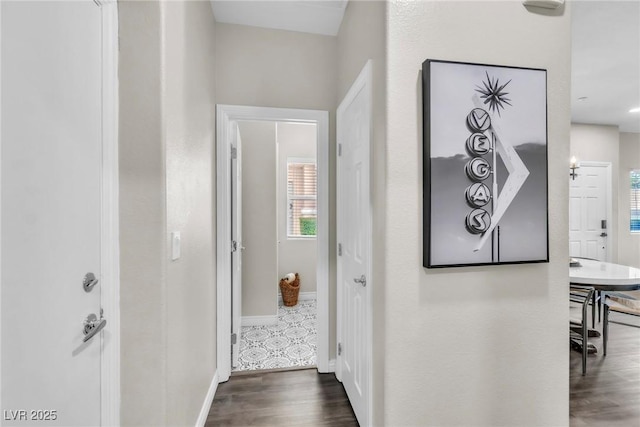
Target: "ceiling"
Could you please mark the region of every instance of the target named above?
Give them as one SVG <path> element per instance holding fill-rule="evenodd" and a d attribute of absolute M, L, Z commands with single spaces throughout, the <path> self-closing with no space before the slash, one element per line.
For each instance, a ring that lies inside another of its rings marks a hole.
<path fill-rule="evenodd" d="M 640 113 L 629 113 L 630 109 L 640 107 L 640 1 L 616 1 L 572 1 L 572 86 L 571 91 L 572 121 L 576 123 L 598 124 L 618 126 L 622 132 L 640 132 Z M 217 22 L 246 25 L 335 36 L 338 32 L 348 0 L 248 1 L 211 1 Z"/>
<path fill-rule="evenodd" d="M 287 1 L 237 1 L 212 1 L 212 7 L 217 22 L 246 25 L 265 28 L 304 32 L 324 35 L 337 36 L 348 0 L 309 0 Z"/>
<path fill-rule="evenodd" d="M 573 1 L 572 6 L 572 121 L 576 123 L 615 125 L 623 132 L 633 132 L 640 133 L 640 113 L 629 113 L 630 109 L 640 107 L 640 1 Z"/>

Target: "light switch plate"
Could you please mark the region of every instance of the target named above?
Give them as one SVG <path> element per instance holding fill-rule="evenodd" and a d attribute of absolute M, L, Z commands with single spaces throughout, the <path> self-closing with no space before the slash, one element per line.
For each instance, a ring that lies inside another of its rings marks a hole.
<path fill-rule="evenodd" d="M 172 247 L 171 251 L 172 255 L 171 257 L 172 261 L 174 261 L 180 258 L 181 254 L 181 239 L 180 232 L 176 231 L 172 233 Z"/>

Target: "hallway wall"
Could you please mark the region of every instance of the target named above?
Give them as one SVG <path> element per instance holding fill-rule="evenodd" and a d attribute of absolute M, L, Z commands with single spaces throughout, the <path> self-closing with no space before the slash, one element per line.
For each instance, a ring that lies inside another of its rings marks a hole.
<path fill-rule="evenodd" d="M 384 421 L 385 425 L 484 426 L 509 425 L 569 425 L 568 307 L 567 303 L 568 273 L 568 172 L 570 117 L 570 1 L 557 11 L 523 7 L 522 2 L 495 2 L 491 1 L 447 2 L 389 2 L 387 8 L 387 132 L 385 253 L 377 256 L 373 263 L 385 263 L 385 306 Z M 548 139 L 549 263 L 456 268 L 426 269 L 422 267 L 422 153 L 422 87 L 421 64 L 426 58 L 434 59 L 543 68 L 547 69 Z"/>
<path fill-rule="evenodd" d="M 162 17 L 166 32 L 163 62 L 165 73 L 163 108 L 166 151 L 166 207 L 167 217 L 165 245 L 171 249 L 171 231 L 181 231 L 181 258 L 167 263 L 166 282 L 167 361 L 167 425 L 194 425 L 216 369 L 216 295 L 215 242 L 216 236 L 215 187 L 213 179 L 215 175 L 214 147 L 215 137 L 215 22 L 209 1 L 162 2 Z"/>
<path fill-rule="evenodd" d="M 215 370 L 216 341 L 215 252 L 213 165 L 214 122 L 214 57 L 215 23 L 209 2 L 127 2 L 119 2 L 120 46 L 120 138 L 121 332 L 122 336 L 121 421 L 123 426 L 144 425 L 194 425 L 198 416 Z M 181 258 L 172 262 L 170 256 L 170 233 L 180 230 L 182 239 Z"/>
<path fill-rule="evenodd" d="M 167 360 L 165 317 L 166 299 L 164 294 L 167 257 L 165 195 L 165 148 L 163 136 L 162 113 L 161 38 L 161 10 L 159 2 L 119 2 L 119 37 L 120 41 L 119 74 L 120 115 L 119 119 L 120 243 L 121 343 L 121 419 L 123 426 L 164 425 L 166 421 L 166 364 Z"/>

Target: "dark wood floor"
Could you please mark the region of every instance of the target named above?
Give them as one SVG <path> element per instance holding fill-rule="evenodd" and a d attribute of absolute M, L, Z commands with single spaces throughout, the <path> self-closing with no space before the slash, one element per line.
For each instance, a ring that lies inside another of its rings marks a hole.
<path fill-rule="evenodd" d="M 263 372 L 251 374 L 232 375 L 229 381 L 218 386 L 214 400 L 205 425 L 208 427 L 229 426 L 315 426 L 358 427 L 357 422 L 341 383 L 337 381 L 334 374 L 318 374 L 316 368 L 281 372 Z"/>
<path fill-rule="evenodd" d="M 588 355 L 586 376 L 581 376 L 581 354 L 571 350 L 570 363 L 570 423 L 572 427 L 596 426 L 617 427 L 640 427 L 640 329 L 611 323 L 606 357 L 602 356 L 602 338 L 589 339 L 598 347 L 598 354 Z M 611 319 L 640 325 L 640 317 L 612 313 Z M 602 330 L 597 324 L 596 329 Z"/>
<path fill-rule="evenodd" d="M 233 375 L 229 381 L 218 386 L 215 398 L 205 426 L 358 426 L 343 388 L 333 374 L 318 374 L 315 369 L 304 370 Z M 570 423 L 572 427 L 640 427 L 640 329 L 611 323 L 607 357 L 602 356 L 602 338 L 591 338 L 599 353 L 588 356 L 586 376 L 581 375 L 581 355 L 574 351 L 570 351 Z M 640 325 L 640 317 L 631 316 L 613 313 L 611 319 Z"/>

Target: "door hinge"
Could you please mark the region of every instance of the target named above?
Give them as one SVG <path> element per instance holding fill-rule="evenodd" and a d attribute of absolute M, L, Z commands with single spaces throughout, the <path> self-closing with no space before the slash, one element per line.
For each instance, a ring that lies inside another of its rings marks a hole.
<path fill-rule="evenodd" d="M 231 147 L 231 157 L 232 159 L 236 159 L 237 157 L 237 149 L 235 147 Z"/>
<path fill-rule="evenodd" d="M 231 243 L 231 251 L 232 253 L 237 251 L 237 247 L 238 247 L 237 241 L 233 240 Z"/>
<path fill-rule="evenodd" d="M 338 355 L 340 356 L 342 352 L 342 348 L 341 343 L 338 343 Z"/>
<path fill-rule="evenodd" d="M 236 333 L 232 333 L 231 336 L 231 344 L 234 345 L 237 343 L 237 335 Z"/>
<path fill-rule="evenodd" d="M 338 256 L 342 256 L 342 244 L 340 243 L 338 243 Z"/>
<path fill-rule="evenodd" d="M 342 154 L 342 144 L 338 144 L 338 156 L 341 156 Z"/>

